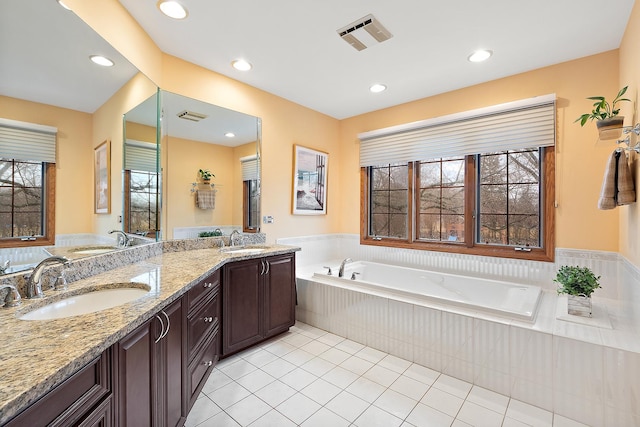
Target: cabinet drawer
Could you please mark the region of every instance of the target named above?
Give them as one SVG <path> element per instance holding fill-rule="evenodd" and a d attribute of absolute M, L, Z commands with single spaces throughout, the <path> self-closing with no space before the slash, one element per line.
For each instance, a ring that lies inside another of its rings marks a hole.
<path fill-rule="evenodd" d="M 211 300 L 206 302 L 187 316 L 187 328 L 188 338 L 189 360 L 191 360 L 200 349 L 202 345 L 211 334 L 214 329 L 219 327 L 220 323 L 219 295 L 217 293 Z"/>
<path fill-rule="evenodd" d="M 215 272 L 197 284 L 187 292 L 188 310 L 190 311 L 202 301 L 214 295 L 219 293 L 220 285 L 220 270 L 216 270 Z"/>
<path fill-rule="evenodd" d="M 196 355 L 194 359 L 190 364 L 188 369 L 189 391 L 189 409 L 193 405 L 213 368 L 217 362 L 219 357 L 218 349 L 219 347 L 219 330 L 217 327 L 213 335 L 209 337 L 202 349 Z"/>

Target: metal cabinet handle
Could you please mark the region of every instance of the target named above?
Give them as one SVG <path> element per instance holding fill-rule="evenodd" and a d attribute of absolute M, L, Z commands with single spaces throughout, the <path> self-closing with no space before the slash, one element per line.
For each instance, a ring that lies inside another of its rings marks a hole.
<path fill-rule="evenodd" d="M 265 274 L 269 274 L 270 268 L 270 264 L 269 262 L 265 260 L 264 262 L 266 266 L 266 270 Z"/>
<path fill-rule="evenodd" d="M 212 283 L 204 283 L 204 288 L 210 288 L 212 287 Z"/>
<path fill-rule="evenodd" d="M 208 367 L 212 366 L 213 365 L 213 361 L 206 361 L 202 363 L 204 364 L 204 365 Z"/>
<path fill-rule="evenodd" d="M 164 323 L 162 319 L 159 315 L 154 316 L 156 317 L 161 324 L 162 329 L 158 338 L 154 341 L 156 344 L 163 338 L 165 329 Z"/>
<path fill-rule="evenodd" d="M 212 323 L 214 319 L 213 317 L 204 317 L 203 319 L 205 323 Z"/>
<path fill-rule="evenodd" d="M 166 312 L 163 309 L 162 313 L 166 319 L 167 321 L 167 325 L 166 330 L 164 334 L 163 336 L 162 334 L 162 338 L 167 337 L 165 336 L 169 333 L 170 327 L 170 319 Z"/>

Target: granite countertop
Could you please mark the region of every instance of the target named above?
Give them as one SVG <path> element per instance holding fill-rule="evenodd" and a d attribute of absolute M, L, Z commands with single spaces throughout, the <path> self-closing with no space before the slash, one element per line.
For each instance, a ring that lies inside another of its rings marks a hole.
<path fill-rule="evenodd" d="M 280 245 L 266 245 L 264 251 L 257 253 L 222 253 L 218 248 L 168 252 L 128 265 L 119 267 L 69 284 L 68 291 L 45 291 L 45 299 L 57 299 L 64 295 L 72 295 L 81 289 L 101 287 L 112 283 L 141 282 L 152 288 L 148 294 L 129 303 L 94 313 L 54 320 L 38 321 L 19 320 L 18 316 L 43 304 L 43 300 L 24 300 L 21 306 L 0 310 L 0 425 L 10 419 L 147 320 L 153 315 L 180 297 L 199 281 L 226 263 L 233 261 L 294 252 L 300 248 Z"/>

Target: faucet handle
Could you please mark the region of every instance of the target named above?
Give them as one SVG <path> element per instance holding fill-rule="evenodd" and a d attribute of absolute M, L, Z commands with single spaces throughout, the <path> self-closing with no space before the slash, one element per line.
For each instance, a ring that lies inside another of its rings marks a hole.
<path fill-rule="evenodd" d="M 68 289 L 68 283 L 66 279 L 65 274 L 69 269 L 65 263 L 65 266 L 55 280 L 52 287 L 55 291 L 64 291 Z"/>
<path fill-rule="evenodd" d="M 327 266 L 324 266 L 322 267 L 328 269 L 327 274 L 327 275 L 331 276 L 332 274 L 332 272 L 331 267 Z"/>
<path fill-rule="evenodd" d="M 356 280 L 356 275 L 360 275 L 362 273 L 358 272 L 352 272 L 351 279 L 352 280 Z"/>
<path fill-rule="evenodd" d="M 11 285 L 6 286 L 8 290 L 4 300 L 3 308 L 9 308 L 18 306 L 22 303 L 21 299 L 22 299 L 19 293 L 15 287 Z"/>
<path fill-rule="evenodd" d="M 10 260 L 6 260 L 1 266 L 0 264 L 0 275 L 3 274 L 5 274 L 8 269 L 10 268 L 11 262 Z"/>

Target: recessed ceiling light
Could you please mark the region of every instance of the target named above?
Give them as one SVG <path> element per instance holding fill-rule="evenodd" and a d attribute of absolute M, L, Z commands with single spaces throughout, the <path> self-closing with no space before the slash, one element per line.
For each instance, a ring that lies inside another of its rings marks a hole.
<path fill-rule="evenodd" d="M 387 86 L 383 84 L 374 84 L 368 89 L 373 93 L 379 93 L 385 91 L 387 88 Z"/>
<path fill-rule="evenodd" d="M 59 4 L 61 6 L 67 10 L 71 10 L 71 8 L 64 3 L 62 2 L 64 1 L 58 0 L 57 1 Z"/>
<path fill-rule="evenodd" d="M 185 7 L 180 4 L 179 2 L 171 0 L 159 0 L 157 6 L 161 12 L 167 16 L 174 19 L 183 19 L 187 17 L 188 13 Z"/>
<path fill-rule="evenodd" d="M 252 64 L 251 64 L 247 61 L 243 59 L 238 59 L 233 61 L 232 61 L 231 65 L 236 69 L 240 71 L 247 71 L 252 69 Z"/>
<path fill-rule="evenodd" d="M 482 62 L 486 60 L 490 57 L 492 56 L 492 51 L 488 50 L 477 50 L 467 58 L 471 62 Z"/>
<path fill-rule="evenodd" d="M 231 138 L 235 137 L 235 134 L 232 132 L 228 132 L 224 134 L 226 137 Z"/>
<path fill-rule="evenodd" d="M 114 62 L 108 58 L 105 57 L 100 55 L 93 55 L 91 56 L 90 57 L 91 61 L 97 64 L 102 66 L 109 67 L 114 65 Z"/>

